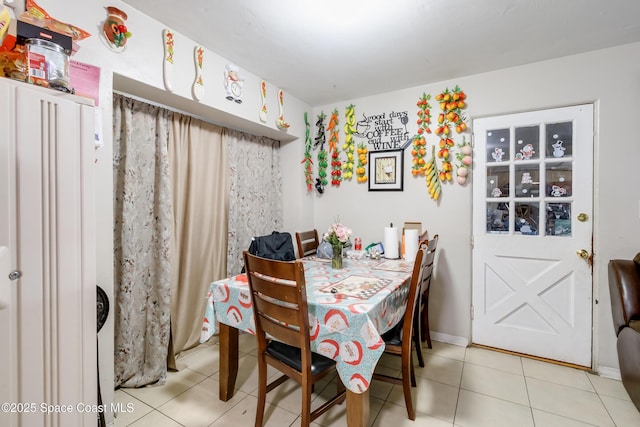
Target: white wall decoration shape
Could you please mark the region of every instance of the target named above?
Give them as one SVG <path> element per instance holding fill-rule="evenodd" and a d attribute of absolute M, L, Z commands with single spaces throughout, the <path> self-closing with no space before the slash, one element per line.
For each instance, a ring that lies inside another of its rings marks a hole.
<path fill-rule="evenodd" d="M 260 86 L 261 98 L 262 102 L 261 107 L 259 113 L 259 118 L 262 123 L 266 123 L 268 119 L 268 115 L 267 114 L 268 112 L 266 102 L 266 82 L 262 79 Z"/>
<path fill-rule="evenodd" d="M 194 50 L 194 57 L 196 73 L 195 79 L 192 87 L 194 98 L 200 102 L 204 97 L 204 83 L 202 73 L 203 64 L 204 56 L 204 48 L 201 46 L 196 46 Z"/>
<path fill-rule="evenodd" d="M 283 91 L 279 89 L 278 96 L 279 112 L 279 116 L 276 120 L 276 124 L 279 129 L 287 129 L 291 126 L 290 125 L 284 118 L 283 106 L 284 102 L 283 97 Z"/>
<path fill-rule="evenodd" d="M 174 45 L 175 41 L 174 36 L 174 32 L 168 28 L 163 30 L 163 45 L 164 49 L 163 68 L 163 78 L 164 84 L 166 89 L 171 92 L 173 91 L 172 86 L 173 75 L 174 61 Z"/>

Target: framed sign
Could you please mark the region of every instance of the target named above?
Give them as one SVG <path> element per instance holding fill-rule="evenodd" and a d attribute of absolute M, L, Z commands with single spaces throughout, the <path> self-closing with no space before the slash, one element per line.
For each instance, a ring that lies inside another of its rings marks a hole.
<path fill-rule="evenodd" d="M 369 151 L 369 191 L 403 191 L 403 160 L 404 150 L 383 150 L 379 151 Z"/>

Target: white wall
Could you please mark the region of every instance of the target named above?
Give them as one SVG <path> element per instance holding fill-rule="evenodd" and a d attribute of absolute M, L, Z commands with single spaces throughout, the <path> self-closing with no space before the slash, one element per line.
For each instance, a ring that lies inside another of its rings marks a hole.
<path fill-rule="evenodd" d="M 606 374 L 615 375 L 618 365 L 610 308 L 607 275 L 607 260 L 614 258 L 632 258 L 640 249 L 640 188 L 636 173 L 640 159 L 640 143 L 636 129 L 640 106 L 636 98 L 640 91 L 640 43 L 617 47 L 408 89 L 314 108 L 315 116 L 321 111 L 328 113 L 337 107 L 342 113 L 348 104 L 354 103 L 357 116 L 395 110 L 409 110 L 412 115 L 409 124 L 412 135 L 418 127 L 415 123 L 416 102 L 423 92 L 435 95 L 445 88 L 458 85 L 468 94 L 466 114 L 472 118 L 585 103 L 596 103 L 594 215 L 594 300 L 599 301 L 594 307 L 594 368 Z M 421 221 L 431 234 L 438 233 L 440 237 L 435 280 L 431 293 L 431 328 L 449 338 L 471 339 L 470 307 L 471 301 L 471 185 L 444 184 L 440 203 L 430 200 L 423 180 L 405 172 L 404 192 L 367 192 L 367 186 L 350 182 L 336 190 L 329 188 L 315 203 L 315 226 L 323 232 L 337 215 L 366 243 L 383 239 L 383 228 L 391 222 L 400 226 L 405 221 Z M 408 150 L 405 154 L 405 169 L 410 167 L 411 157 Z M 437 137 L 431 135 L 429 142 L 438 141 Z"/>
<path fill-rule="evenodd" d="M 637 252 L 640 239 L 639 212 L 640 188 L 633 174 L 640 156 L 640 145 L 634 129 L 635 119 L 640 116 L 640 106 L 634 96 L 640 93 L 640 63 L 634 59 L 640 56 L 640 43 L 443 82 L 312 109 L 285 92 L 285 117 L 293 126 L 285 133 L 276 129 L 274 122 L 277 113 L 276 88 L 268 83 L 270 122 L 263 126 L 258 119 L 260 77 L 245 71 L 244 104 L 238 105 L 225 100 L 221 77 L 226 60 L 207 50 L 204 61 L 205 99 L 200 103 L 192 101 L 191 86 L 195 73 L 193 62 L 195 42 L 176 34 L 176 65 L 173 94 L 165 91 L 162 79 L 162 25 L 117 0 L 96 2 L 40 0 L 39 4 L 57 19 L 77 25 L 94 35 L 80 43 L 81 48 L 73 59 L 101 67 L 101 107 L 105 146 L 97 151 L 98 281 L 112 295 L 113 288 L 112 139 L 112 118 L 111 93 L 114 88 L 188 111 L 222 124 L 286 141 L 282 151 L 285 229 L 292 231 L 315 227 L 322 233 L 338 214 L 365 242 L 381 240 L 382 228 L 390 222 L 400 225 L 405 221 L 421 221 L 424 226 L 441 237 L 436 277 L 431 298 L 432 328 L 445 336 L 469 339 L 471 334 L 469 316 L 471 271 L 471 186 L 445 185 L 441 202 L 437 204 L 428 198 L 423 181 L 405 173 L 404 192 L 368 192 L 366 186 L 347 181 L 338 191 L 329 187 L 323 196 L 306 192 L 301 162 L 304 151 L 304 111 L 308 109 L 313 132 L 316 114 L 321 110 L 328 114 L 337 106 L 343 118 L 345 106 L 354 102 L 357 114 L 397 110 L 415 111 L 415 103 L 423 91 L 434 94 L 446 87 L 460 86 L 469 94 L 467 115 L 478 117 L 589 102 L 596 102 L 598 132 L 596 136 L 594 235 L 595 241 L 594 292 L 599 304 L 595 306 L 594 342 L 596 367 L 617 368 L 615 342 L 610 315 L 606 265 L 610 258 L 630 258 Z M 112 53 L 101 41 L 99 35 L 106 15 L 104 6 L 118 6 L 129 14 L 127 25 L 133 34 L 124 53 Z M 112 401 L 113 321 L 113 315 L 101 334 L 100 348 L 102 381 L 105 402 Z M 409 153 L 405 154 L 405 167 L 410 165 Z"/>

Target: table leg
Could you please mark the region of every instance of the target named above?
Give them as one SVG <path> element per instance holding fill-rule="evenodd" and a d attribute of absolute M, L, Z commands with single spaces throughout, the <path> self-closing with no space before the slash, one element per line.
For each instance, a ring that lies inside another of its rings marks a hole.
<path fill-rule="evenodd" d="M 356 393 L 346 389 L 347 423 L 348 427 L 365 427 L 369 426 L 369 408 L 370 402 L 368 389 L 362 393 Z"/>
<path fill-rule="evenodd" d="M 219 399 L 223 401 L 227 401 L 233 397 L 238 368 L 238 329 L 222 323 L 219 323 L 220 328 L 219 341 Z"/>

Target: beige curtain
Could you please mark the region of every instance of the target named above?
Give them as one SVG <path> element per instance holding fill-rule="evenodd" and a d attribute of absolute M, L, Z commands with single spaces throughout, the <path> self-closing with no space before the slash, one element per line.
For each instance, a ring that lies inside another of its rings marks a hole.
<path fill-rule="evenodd" d="M 115 228 L 116 323 L 115 338 L 116 347 L 115 362 L 116 386 L 133 387 L 164 383 L 167 368 L 176 369 L 175 356 L 198 344 L 205 310 L 205 299 L 211 282 L 240 272 L 242 265 L 242 251 L 248 248 L 252 237 L 282 229 L 282 196 L 279 141 L 222 128 L 166 109 L 114 94 L 114 172 L 116 221 Z"/>
<path fill-rule="evenodd" d="M 169 368 L 176 369 L 175 355 L 198 344 L 205 310 L 205 298 L 211 282 L 226 277 L 228 204 L 229 196 L 229 186 L 226 147 L 222 140 L 222 128 L 185 115 L 174 113 L 169 136 L 169 149 L 170 179 L 172 184 L 174 229 L 173 262 L 173 271 L 171 287 L 171 344 L 168 361 Z"/>
<path fill-rule="evenodd" d="M 114 386 L 137 387 L 151 384 L 164 385 L 167 370 L 166 363 L 170 329 L 171 245 L 171 194 L 168 169 L 167 140 L 171 113 L 164 109 L 119 95 L 114 93 L 113 105 L 114 113 L 114 141 L 113 154 L 114 176 L 114 328 L 115 351 L 114 358 Z"/>
<path fill-rule="evenodd" d="M 229 235 L 227 269 L 229 275 L 240 274 L 243 265 L 242 252 L 249 248 L 252 237 L 269 234 L 273 231 L 282 231 L 283 221 L 283 202 L 280 154 L 280 142 L 266 137 L 259 137 L 232 130 L 224 129 L 223 139 L 229 150 L 230 201 L 228 231 Z"/>

